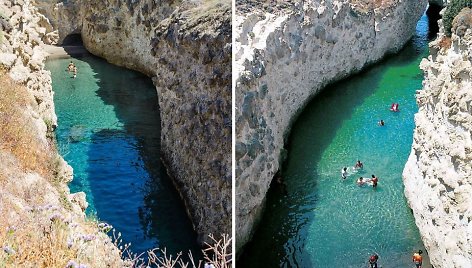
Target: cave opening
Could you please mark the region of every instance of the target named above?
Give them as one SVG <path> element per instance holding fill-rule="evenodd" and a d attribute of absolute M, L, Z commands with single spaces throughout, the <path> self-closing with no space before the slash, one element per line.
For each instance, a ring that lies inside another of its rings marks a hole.
<path fill-rule="evenodd" d="M 444 8 L 441 6 L 433 4 L 429 4 L 429 5 L 426 11 L 426 15 L 428 16 L 428 25 L 429 29 L 428 38 L 431 40 L 435 39 L 439 31 L 439 26 L 438 22 L 441 18 L 440 11 Z"/>

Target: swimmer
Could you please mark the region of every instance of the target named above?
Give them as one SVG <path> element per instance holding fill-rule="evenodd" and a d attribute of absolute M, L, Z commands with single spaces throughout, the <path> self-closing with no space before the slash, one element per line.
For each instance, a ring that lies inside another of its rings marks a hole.
<path fill-rule="evenodd" d="M 346 179 L 348 174 L 347 171 L 347 167 L 344 167 L 341 172 L 342 179 Z"/>
<path fill-rule="evenodd" d="M 279 171 L 275 174 L 274 179 L 275 177 L 275 182 L 277 186 L 286 197 L 288 194 L 287 187 L 281 175 L 280 171 Z"/>
<path fill-rule="evenodd" d="M 365 185 L 366 182 L 364 181 L 363 177 L 361 177 L 355 182 L 359 185 L 357 186 L 361 186 Z"/>
<path fill-rule="evenodd" d="M 76 78 L 77 74 L 77 68 L 75 65 L 73 68 L 73 78 Z"/>
<path fill-rule="evenodd" d="M 370 182 L 372 182 L 372 187 L 375 189 L 377 186 L 378 182 L 378 178 L 374 175 L 372 175 L 372 179 L 371 177 Z"/>
<path fill-rule="evenodd" d="M 372 268 L 376 268 L 378 267 L 377 263 L 379 256 L 376 254 L 372 255 L 371 255 L 369 259 L 369 267 Z"/>
<path fill-rule="evenodd" d="M 390 110 L 394 112 L 398 112 L 399 110 L 399 106 L 398 108 L 399 104 L 397 103 L 392 103 Z"/>
<path fill-rule="evenodd" d="M 385 124 L 383 120 L 380 120 L 378 123 L 379 126 L 384 126 Z"/>
<path fill-rule="evenodd" d="M 68 66 L 68 72 L 72 72 L 74 67 L 75 67 L 74 63 L 71 61 Z"/>
<path fill-rule="evenodd" d="M 357 160 L 357 161 L 354 168 L 357 169 L 363 169 L 363 163 L 359 160 Z"/>
<path fill-rule="evenodd" d="M 418 252 L 413 254 L 413 255 L 412 259 L 414 263 L 416 268 L 421 268 L 422 266 L 422 258 L 421 254 L 423 253 L 422 250 L 418 250 Z"/>

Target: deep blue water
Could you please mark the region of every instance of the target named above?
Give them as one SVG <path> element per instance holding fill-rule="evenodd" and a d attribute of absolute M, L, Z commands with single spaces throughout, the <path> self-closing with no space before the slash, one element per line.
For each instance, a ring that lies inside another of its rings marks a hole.
<path fill-rule="evenodd" d="M 71 192 L 85 191 L 89 205 L 87 213 L 113 225 L 122 235 L 124 243 L 132 242 L 132 252 L 139 253 L 155 247 L 166 247 L 169 253 L 191 250 L 197 252 L 196 235 L 186 214 L 182 203 L 160 160 L 160 121 L 157 95 L 151 79 L 136 72 L 114 66 L 87 53 L 73 58 L 47 61 L 47 68 L 51 71 L 55 105 L 59 125 L 56 131 L 57 142 L 61 153 L 74 170 L 74 180 L 70 183 Z M 75 80 L 65 70 L 71 59 L 78 68 L 78 75 Z"/>

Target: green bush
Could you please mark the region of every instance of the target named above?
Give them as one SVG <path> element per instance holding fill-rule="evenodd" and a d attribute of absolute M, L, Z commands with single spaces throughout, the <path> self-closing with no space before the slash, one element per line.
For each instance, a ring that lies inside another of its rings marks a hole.
<path fill-rule="evenodd" d="M 472 8 L 472 0 L 451 0 L 447 5 L 445 13 L 444 11 L 443 19 L 443 23 L 446 35 L 450 37 L 452 32 L 451 33 L 452 24 L 454 19 L 457 15 L 463 8 L 468 7 Z"/>

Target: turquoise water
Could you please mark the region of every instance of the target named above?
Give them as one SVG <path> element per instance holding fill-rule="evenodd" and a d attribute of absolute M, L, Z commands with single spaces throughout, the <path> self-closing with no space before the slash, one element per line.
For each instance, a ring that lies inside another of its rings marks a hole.
<path fill-rule="evenodd" d="M 122 234 L 123 243 L 132 242 L 132 250 L 137 253 L 156 247 L 166 247 L 171 254 L 186 249 L 197 250 L 196 237 L 182 204 L 160 160 L 160 123 L 158 101 L 156 91 L 150 79 L 136 72 L 117 67 L 89 54 L 82 54 L 70 59 L 62 59 L 47 61 L 47 68 L 51 71 L 58 124 L 56 135 L 60 152 L 74 169 L 74 179 L 70 184 L 71 192 L 84 191 L 87 195 L 88 206 L 87 213 L 111 224 Z M 78 67 L 78 75 L 75 80 L 65 71 L 71 59 Z"/>
<path fill-rule="evenodd" d="M 288 144 L 288 158 L 283 168 L 282 175 L 286 185 L 287 196 L 281 186 L 272 185 L 267 198 L 267 207 L 259 228 L 238 262 L 240 267 L 367 267 L 368 257 L 376 251 L 380 257 L 379 264 L 385 267 L 414 267 L 411 258 L 412 253 L 419 249 L 425 250 L 403 193 L 402 172 L 411 148 L 414 123 L 413 115 L 417 110 L 414 95 L 416 90 L 421 89 L 423 76 L 419 66 L 420 60 L 427 55 L 428 18 L 423 16 L 417 26 L 417 34 L 402 51 L 361 73 L 327 88 L 308 104 L 293 126 Z M 361 176 L 369 178 L 374 173 L 379 179 L 378 188 L 356 186 L 355 181 Z M 358 158 L 364 163 L 364 170 L 356 172 L 352 169 Z M 349 177 L 343 181 L 340 176 L 342 166 L 349 167 Z M 388 111 L 392 102 L 399 102 L 400 113 Z M 430 267 L 427 255 L 423 253 L 425 260 L 423 267 Z M 376 124 L 381 118 L 386 122 L 383 128 Z"/>

